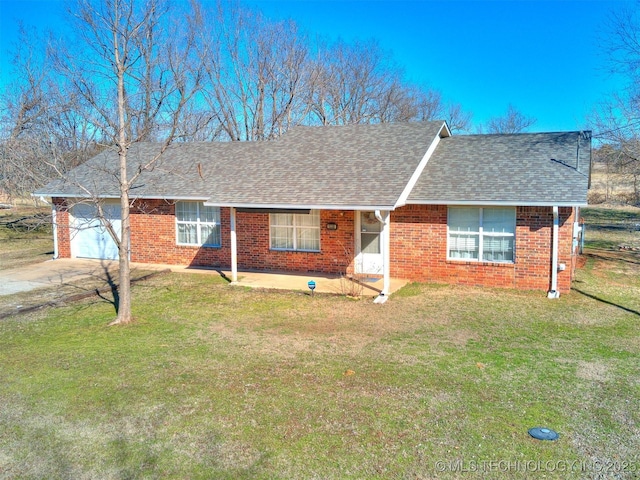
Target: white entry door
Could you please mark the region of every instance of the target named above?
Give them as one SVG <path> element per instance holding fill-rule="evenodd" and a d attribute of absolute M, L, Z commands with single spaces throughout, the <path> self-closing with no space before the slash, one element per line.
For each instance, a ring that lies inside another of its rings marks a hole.
<path fill-rule="evenodd" d="M 382 225 L 375 216 L 375 212 L 360 212 L 357 218 L 356 225 L 357 250 L 356 263 L 356 273 L 373 274 L 383 274 L 382 235 Z"/>
<path fill-rule="evenodd" d="M 114 260 L 119 258 L 118 249 L 116 244 L 97 215 L 97 209 L 95 205 L 89 204 L 78 204 L 73 207 L 73 219 L 71 235 L 72 257 L 99 259 L 107 259 Z M 119 204 L 111 203 L 102 205 L 105 216 L 111 223 L 119 237 L 121 233 L 120 208 Z"/>

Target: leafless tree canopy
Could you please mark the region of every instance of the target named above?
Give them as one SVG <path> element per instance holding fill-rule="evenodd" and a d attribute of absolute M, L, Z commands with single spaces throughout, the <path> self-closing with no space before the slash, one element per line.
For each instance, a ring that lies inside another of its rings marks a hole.
<path fill-rule="evenodd" d="M 599 105 L 592 116 L 591 121 L 595 139 L 604 146 L 599 151 L 599 159 L 604 162 L 609 172 L 618 177 L 624 177 L 633 187 L 633 196 L 627 200 L 635 204 L 640 204 L 640 23 L 639 2 L 632 5 L 621 4 L 606 22 L 607 41 L 603 41 L 603 47 L 609 59 L 609 65 L 612 71 L 621 75 L 626 81 L 626 87 L 622 90 L 611 94 L 608 99 Z"/>
<path fill-rule="evenodd" d="M 535 124 L 537 120 L 533 117 L 527 117 L 519 111 L 512 105 L 509 105 L 505 115 L 489 119 L 486 126 L 487 133 L 504 134 L 525 132 L 530 127 Z"/>
<path fill-rule="evenodd" d="M 452 129 L 467 129 L 471 117 L 458 106 L 444 103 L 439 92 L 406 83 L 402 71 L 375 42 L 311 42 L 292 21 L 270 21 L 257 12 L 228 1 L 200 4 L 198 0 L 72 0 L 68 13 L 70 38 L 55 34 L 56 42 L 23 28 L 22 40 L 15 50 L 15 79 L 0 100 L 0 190 L 13 195 L 26 195 L 56 176 L 65 179 L 69 170 L 104 148 L 118 153 L 119 164 L 110 174 L 120 193 L 121 231 L 119 236 L 105 215 L 95 185 L 74 185 L 84 192 L 82 202 L 90 202 L 120 250 L 120 295 L 117 323 L 131 321 L 129 266 L 130 225 L 128 212 L 133 201 L 132 185 L 143 171 L 154 168 L 163 151 L 174 141 L 259 141 L 275 139 L 295 125 L 331 125 L 448 119 Z M 157 156 L 140 164 L 128 155 L 131 144 L 149 141 L 158 143 Z"/>
<path fill-rule="evenodd" d="M 471 118 L 459 105 L 443 102 L 440 92 L 405 82 L 401 68 L 373 41 L 348 43 L 312 41 L 291 21 L 270 21 L 257 12 L 232 2 L 200 5 L 197 0 L 188 3 L 153 0 L 126 3 L 120 0 L 78 0 L 69 11 L 69 21 L 76 36 L 71 42 L 54 42 L 27 28 L 21 30 L 22 39 L 15 47 L 14 80 L 1 97 L 0 188 L 13 195 L 25 195 L 54 176 L 63 174 L 101 149 L 115 147 L 120 133 L 117 98 L 118 74 L 122 73 L 125 114 L 123 119 L 127 142 L 161 140 L 170 137 L 171 141 L 260 140 L 276 139 L 295 125 L 329 125 L 445 119 L 452 130 L 469 130 Z M 127 67 L 120 73 L 118 62 Z"/>

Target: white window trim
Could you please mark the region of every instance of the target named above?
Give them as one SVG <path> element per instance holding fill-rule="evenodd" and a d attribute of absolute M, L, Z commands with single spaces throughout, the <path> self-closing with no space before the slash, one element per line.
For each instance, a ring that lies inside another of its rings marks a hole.
<path fill-rule="evenodd" d="M 479 232 L 464 232 L 465 234 L 479 236 L 478 251 L 478 258 L 456 258 L 450 256 L 450 244 L 451 234 L 449 225 L 450 223 L 450 211 L 457 206 L 449 206 L 447 210 L 447 234 L 446 257 L 448 261 L 459 262 L 491 263 L 508 264 L 515 264 L 516 259 L 515 255 L 516 247 L 516 241 L 515 234 L 517 227 L 517 216 L 515 207 L 457 207 L 460 208 L 477 208 L 479 211 Z M 483 214 L 485 208 L 510 210 L 513 214 L 513 218 L 514 232 L 510 234 L 508 233 L 498 233 L 490 232 L 484 233 L 483 228 Z M 484 240 L 484 236 L 509 237 L 513 237 L 513 260 L 485 260 L 482 258 L 483 254 Z"/>
<path fill-rule="evenodd" d="M 176 244 L 179 246 L 202 247 L 220 248 L 221 246 L 222 235 L 221 228 L 221 222 L 207 222 L 201 220 L 201 208 L 204 208 L 203 202 L 198 202 L 180 201 L 175 203 L 175 226 Z M 177 207 L 179 203 L 192 203 L 196 205 L 197 209 L 197 217 L 196 221 L 182 221 L 178 219 Z M 185 243 L 179 241 L 179 236 L 178 225 L 182 225 L 196 224 L 196 235 L 197 239 L 196 243 Z M 218 244 L 206 244 L 202 242 L 202 235 L 201 226 L 214 226 L 218 228 L 220 241 Z M 209 208 L 217 208 L 218 212 L 218 219 L 221 216 L 220 207 L 206 207 Z"/>
<path fill-rule="evenodd" d="M 269 214 L 269 246 L 270 250 L 277 251 L 306 252 L 317 253 L 321 252 L 321 229 L 320 212 L 317 210 L 313 210 L 308 214 L 293 214 L 293 225 L 291 226 L 278 225 L 278 227 L 291 228 L 293 229 L 293 248 L 278 248 L 273 246 L 272 239 L 272 217 L 272 213 Z M 318 249 L 303 249 L 297 248 L 297 228 L 312 229 L 317 229 L 318 233 Z M 318 226 L 301 225 L 297 225 L 297 217 L 304 215 L 314 215 L 315 213 L 318 217 Z"/>

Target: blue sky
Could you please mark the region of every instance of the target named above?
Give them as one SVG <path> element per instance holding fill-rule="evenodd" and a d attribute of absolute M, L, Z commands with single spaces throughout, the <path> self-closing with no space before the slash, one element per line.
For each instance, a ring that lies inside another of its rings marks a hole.
<path fill-rule="evenodd" d="M 329 0 L 250 0 L 243 4 L 258 8 L 268 17 L 275 19 L 292 18 L 306 32 L 329 39 L 375 39 L 404 68 L 407 80 L 440 90 L 446 100 L 461 104 L 464 109 L 473 113 L 474 125 L 485 123 L 489 118 L 504 114 L 510 103 L 526 115 L 538 118 L 531 131 L 555 131 L 587 128 L 586 117 L 596 104 L 621 87 L 620 81 L 608 73 L 602 45 L 607 37 L 603 22 L 612 10 L 624 6 L 627 1 L 571 1 L 567 0 L 539 1 L 494 0 L 406 1 L 401 0 L 353 1 Z M 56 0 L 0 0 L 0 16 L 1 84 L 7 83 L 8 51 L 15 42 L 18 21 L 43 29 L 60 30 L 63 2 Z"/>

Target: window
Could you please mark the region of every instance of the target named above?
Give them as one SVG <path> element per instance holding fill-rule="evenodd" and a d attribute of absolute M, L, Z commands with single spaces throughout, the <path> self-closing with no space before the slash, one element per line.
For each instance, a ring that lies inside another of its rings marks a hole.
<path fill-rule="evenodd" d="M 514 262 L 515 219 L 515 208 L 474 208 L 452 207 L 448 211 L 448 259 L 455 259 L 497 262 Z"/>
<path fill-rule="evenodd" d="M 177 243 L 183 245 L 187 245 L 221 246 L 220 223 L 220 211 L 219 207 L 210 207 L 206 206 L 201 202 L 176 202 L 176 209 L 177 237 Z"/>
<path fill-rule="evenodd" d="M 270 213 L 270 244 L 272 249 L 283 250 L 320 251 L 320 218 L 319 211 L 315 210 L 308 214 Z"/>

